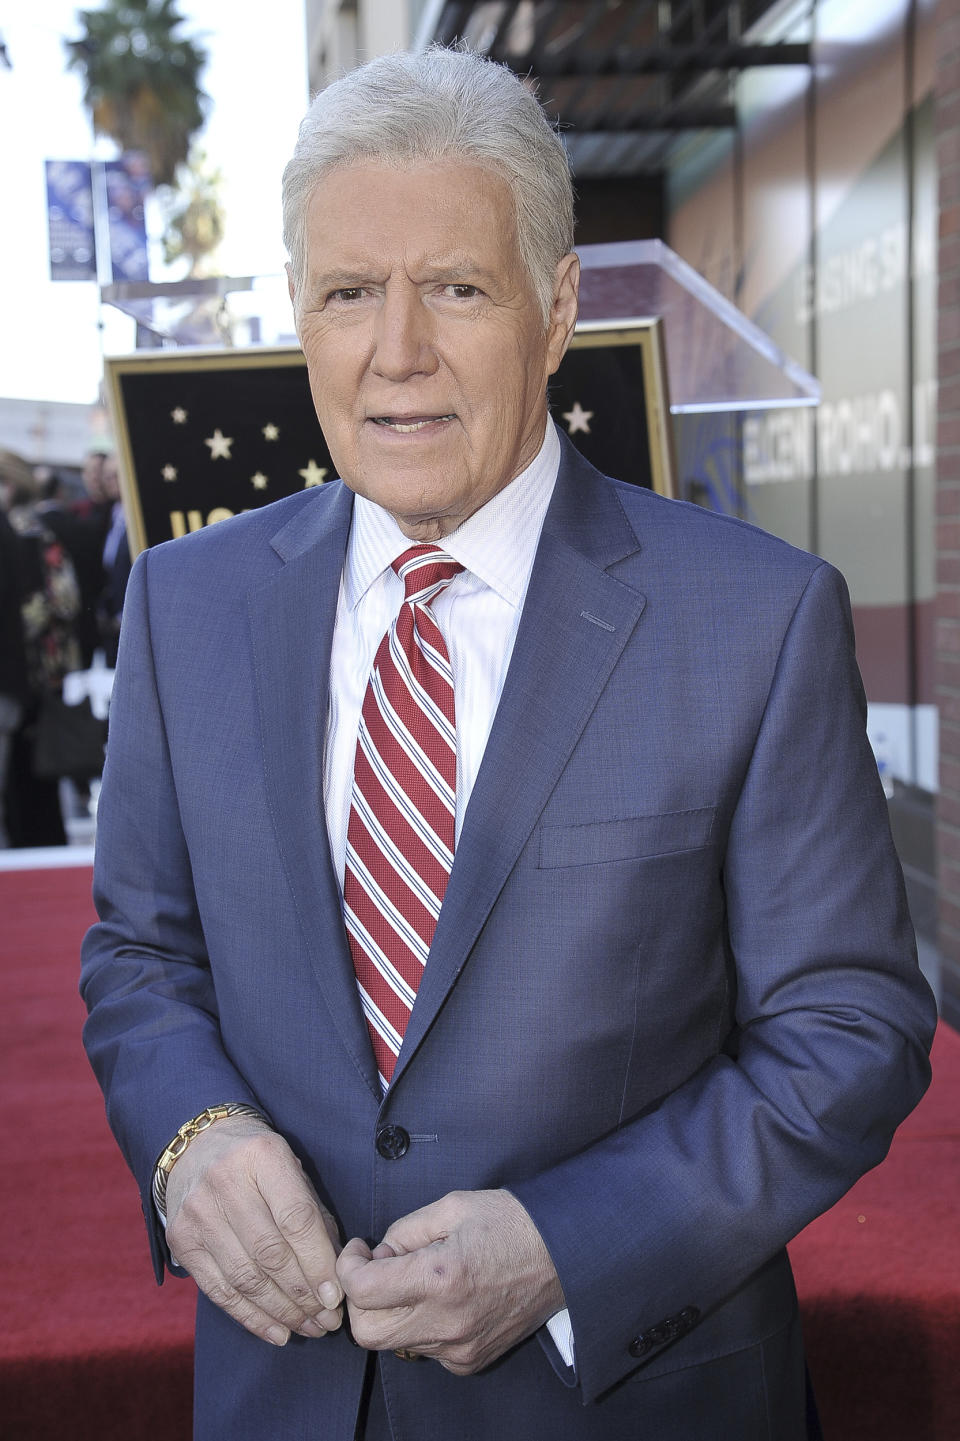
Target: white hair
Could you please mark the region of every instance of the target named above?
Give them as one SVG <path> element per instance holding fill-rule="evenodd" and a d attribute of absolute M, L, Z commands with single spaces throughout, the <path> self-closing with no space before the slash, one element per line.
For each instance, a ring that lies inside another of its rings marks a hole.
<path fill-rule="evenodd" d="M 519 254 L 529 276 L 546 326 L 553 303 L 557 263 L 573 248 L 573 188 L 565 149 L 532 90 L 506 67 L 471 52 L 435 46 L 422 53 L 400 52 L 377 58 L 335 81 L 315 97 L 300 127 L 297 145 L 283 175 L 283 227 L 296 291 L 299 295 L 306 277 L 306 211 L 316 185 L 330 170 L 366 161 L 403 166 L 461 157 L 498 173 L 509 185 L 513 200 Z"/>

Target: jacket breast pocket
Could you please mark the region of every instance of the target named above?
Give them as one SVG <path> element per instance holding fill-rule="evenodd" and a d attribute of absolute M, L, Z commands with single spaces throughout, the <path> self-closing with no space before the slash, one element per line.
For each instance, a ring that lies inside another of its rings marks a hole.
<path fill-rule="evenodd" d="M 711 842 L 716 807 L 710 806 L 695 809 L 565 826 L 547 824 L 541 827 L 538 862 L 540 869 L 597 864 L 621 860 L 639 859 L 703 848 Z"/>

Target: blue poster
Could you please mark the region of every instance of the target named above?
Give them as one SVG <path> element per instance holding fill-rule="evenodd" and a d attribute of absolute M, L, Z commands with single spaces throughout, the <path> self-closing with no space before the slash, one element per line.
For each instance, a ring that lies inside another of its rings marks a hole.
<path fill-rule="evenodd" d="M 90 164 L 84 161 L 45 161 L 51 279 L 55 281 L 83 281 L 96 280 L 97 274 Z"/>
<path fill-rule="evenodd" d="M 148 280 L 148 256 L 144 204 L 151 187 L 151 177 L 146 158 L 132 151 L 104 165 L 113 282 Z"/>

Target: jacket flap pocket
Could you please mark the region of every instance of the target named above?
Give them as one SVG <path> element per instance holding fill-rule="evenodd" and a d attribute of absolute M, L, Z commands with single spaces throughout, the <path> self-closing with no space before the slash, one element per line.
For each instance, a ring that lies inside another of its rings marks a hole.
<path fill-rule="evenodd" d="M 594 864 L 604 862 L 649 857 L 700 848 L 708 844 L 711 838 L 715 807 L 704 808 L 568 826 L 544 825 L 540 831 L 539 868 Z"/>

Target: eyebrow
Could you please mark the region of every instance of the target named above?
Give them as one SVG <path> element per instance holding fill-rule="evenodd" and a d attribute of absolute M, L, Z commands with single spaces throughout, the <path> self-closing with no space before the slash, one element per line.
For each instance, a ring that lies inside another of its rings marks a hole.
<path fill-rule="evenodd" d="M 422 267 L 415 265 L 414 270 L 422 279 L 422 284 L 443 279 L 451 283 L 468 280 L 488 284 L 498 279 L 498 272 L 491 270 L 465 253 L 458 253 L 434 261 L 424 262 Z M 368 283 L 382 283 L 382 271 L 372 265 L 368 259 L 362 259 L 351 269 L 339 268 L 308 276 L 308 286 L 312 295 L 324 294 L 337 289 L 361 286 Z"/>
<path fill-rule="evenodd" d="M 358 266 L 354 269 L 330 271 L 308 276 L 308 285 L 315 294 L 335 289 L 356 286 L 371 281 L 371 272 L 366 266 Z"/>
<path fill-rule="evenodd" d="M 491 271 L 467 253 L 456 253 L 436 261 L 425 262 L 422 272 L 428 280 L 449 277 L 470 276 L 480 280 L 489 281 L 495 279 L 497 272 Z"/>

